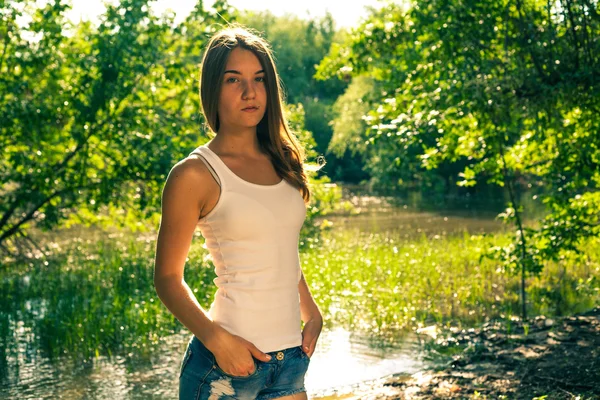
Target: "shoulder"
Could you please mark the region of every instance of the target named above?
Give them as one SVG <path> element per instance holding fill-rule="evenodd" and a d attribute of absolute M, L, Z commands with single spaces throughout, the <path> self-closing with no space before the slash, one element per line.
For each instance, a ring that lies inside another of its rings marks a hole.
<path fill-rule="evenodd" d="M 218 190 L 218 186 L 214 180 L 206 164 L 197 156 L 191 155 L 178 162 L 172 168 L 168 175 L 164 190 L 163 195 L 179 196 L 183 195 L 195 197 L 201 199 L 208 193 L 216 189 Z"/>
<path fill-rule="evenodd" d="M 193 154 L 177 162 L 172 168 L 167 179 L 192 180 L 196 180 L 206 178 L 207 175 L 210 176 L 209 170 L 199 156 Z"/>

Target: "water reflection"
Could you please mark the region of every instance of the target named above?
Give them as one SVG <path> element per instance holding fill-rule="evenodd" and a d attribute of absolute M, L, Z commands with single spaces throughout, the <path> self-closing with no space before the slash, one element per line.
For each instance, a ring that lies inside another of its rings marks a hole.
<path fill-rule="evenodd" d="M 40 355 L 39 351 L 32 351 L 30 357 L 20 359 L 18 363 L 13 363 L 9 374 L 0 384 L 0 398 L 15 399 L 35 398 L 50 399 L 144 399 L 152 398 L 163 399 L 176 398 L 177 380 L 180 355 L 186 339 L 182 334 L 165 339 L 150 359 L 144 359 L 120 356 L 110 358 L 100 357 L 92 361 L 78 361 L 66 356 L 51 360 Z"/>
<path fill-rule="evenodd" d="M 0 384 L 0 398 L 15 399 L 35 398 L 52 399 L 150 399 L 177 399 L 178 389 L 178 376 L 180 360 L 190 336 L 185 332 L 165 338 L 148 359 L 118 356 L 111 358 L 101 357 L 93 361 L 76 361 L 67 357 L 58 358 L 53 361 L 44 357 L 27 345 L 29 332 L 16 330 L 21 346 L 18 352 L 20 360 L 8 360 L 13 367 Z M 365 337 L 354 335 L 342 328 L 321 334 L 317 350 L 313 355 L 305 386 L 311 398 L 316 399 L 350 390 L 361 382 L 398 372 L 413 373 L 424 365 L 417 356 L 415 338 L 408 337 L 400 347 L 389 347 Z"/>
<path fill-rule="evenodd" d="M 423 362 L 419 356 L 415 337 L 410 335 L 401 341 L 402 345 L 398 347 L 389 347 L 373 341 L 367 337 L 354 335 L 343 329 L 336 329 L 329 332 L 324 332 L 320 337 L 318 347 L 312 357 L 310 368 L 306 377 L 306 385 L 307 391 L 312 399 L 328 397 L 334 393 L 338 394 L 352 391 L 356 386 L 362 382 L 374 380 L 395 373 L 413 374 L 423 367 Z"/>

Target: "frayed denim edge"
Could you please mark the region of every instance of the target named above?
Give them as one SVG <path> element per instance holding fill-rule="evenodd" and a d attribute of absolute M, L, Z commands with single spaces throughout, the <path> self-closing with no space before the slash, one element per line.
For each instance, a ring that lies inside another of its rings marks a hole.
<path fill-rule="evenodd" d="M 270 400 L 279 398 L 292 395 L 298 393 L 307 391 L 304 387 L 300 389 L 295 389 L 267 395 L 264 395 L 256 398 L 256 400 Z"/>

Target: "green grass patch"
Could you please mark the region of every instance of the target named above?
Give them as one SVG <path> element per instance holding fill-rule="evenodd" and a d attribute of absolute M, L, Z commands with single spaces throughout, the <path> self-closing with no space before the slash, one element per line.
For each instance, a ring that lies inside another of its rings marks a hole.
<path fill-rule="evenodd" d="M 493 318 L 508 318 L 519 314 L 519 278 L 509 272 L 497 262 L 481 256 L 489 247 L 509 241 L 505 234 L 483 236 L 427 237 L 406 241 L 400 232 L 364 233 L 354 230 L 329 231 L 319 239 L 314 239 L 301 256 L 303 269 L 318 303 L 326 314 L 330 325 L 342 325 L 350 329 L 393 338 L 398 331 L 434 324 L 454 324 L 473 326 Z M 528 278 L 529 307 L 530 315 L 559 315 L 587 310 L 600 302 L 600 286 L 597 275 L 600 270 L 600 252 L 597 240 L 583 245 L 580 253 L 566 256 L 558 263 L 548 263 L 540 276 Z"/>
<path fill-rule="evenodd" d="M 324 313 L 327 327 L 339 326 L 385 340 L 394 340 L 403 331 L 431 324 L 475 325 L 491 318 L 510 317 L 519 313 L 518 279 L 496 262 L 481 257 L 485 249 L 508 239 L 501 235 L 403 239 L 401 233 L 362 233 L 356 230 L 330 230 L 322 233 L 319 238 L 307 239 L 301 254 L 303 270 L 316 300 Z M 150 354 L 158 342 L 184 328 L 157 298 L 153 285 L 155 235 L 113 232 L 87 237 L 80 235 L 50 243 L 47 248 L 53 250 L 49 256 L 5 263 L 0 270 L 0 288 L 3 294 L 0 306 L 0 360 L 17 349 L 16 341 L 26 339 L 35 343 L 49 357 L 67 355 L 86 358 L 117 353 L 139 357 Z M 528 279 L 531 314 L 566 314 L 590 308 L 600 300 L 598 276 L 600 256 L 598 242 L 591 242 L 583 246 L 578 256 L 566 257 L 559 263 L 549 263 L 541 275 Z M 201 237 L 197 237 L 191 248 L 184 278 L 204 308 L 209 306 L 215 290 L 212 280 L 215 276 Z"/>

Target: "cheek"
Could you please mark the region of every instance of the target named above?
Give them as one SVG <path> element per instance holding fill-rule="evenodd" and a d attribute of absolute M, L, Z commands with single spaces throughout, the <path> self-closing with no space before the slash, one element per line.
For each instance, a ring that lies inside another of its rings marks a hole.
<path fill-rule="evenodd" d="M 263 84 L 259 86 L 257 91 L 258 91 L 262 97 L 266 99 L 268 91 L 266 86 L 267 85 Z"/>
<path fill-rule="evenodd" d="M 220 96 L 219 99 L 219 105 L 218 103 L 219 110 L 227 110 L 231 108 L 232 108 L 232 99 L 233 97 L 231 92 L 229 91 L 222 91 Z"/>
<path fill-rule="evenodd" d="M 221 91 L 219 99 L 220 99 L 219 103 L 223 105 L 229 104 L 234 94 L 233 93 L 230 87 L 223 87 Z"/>

